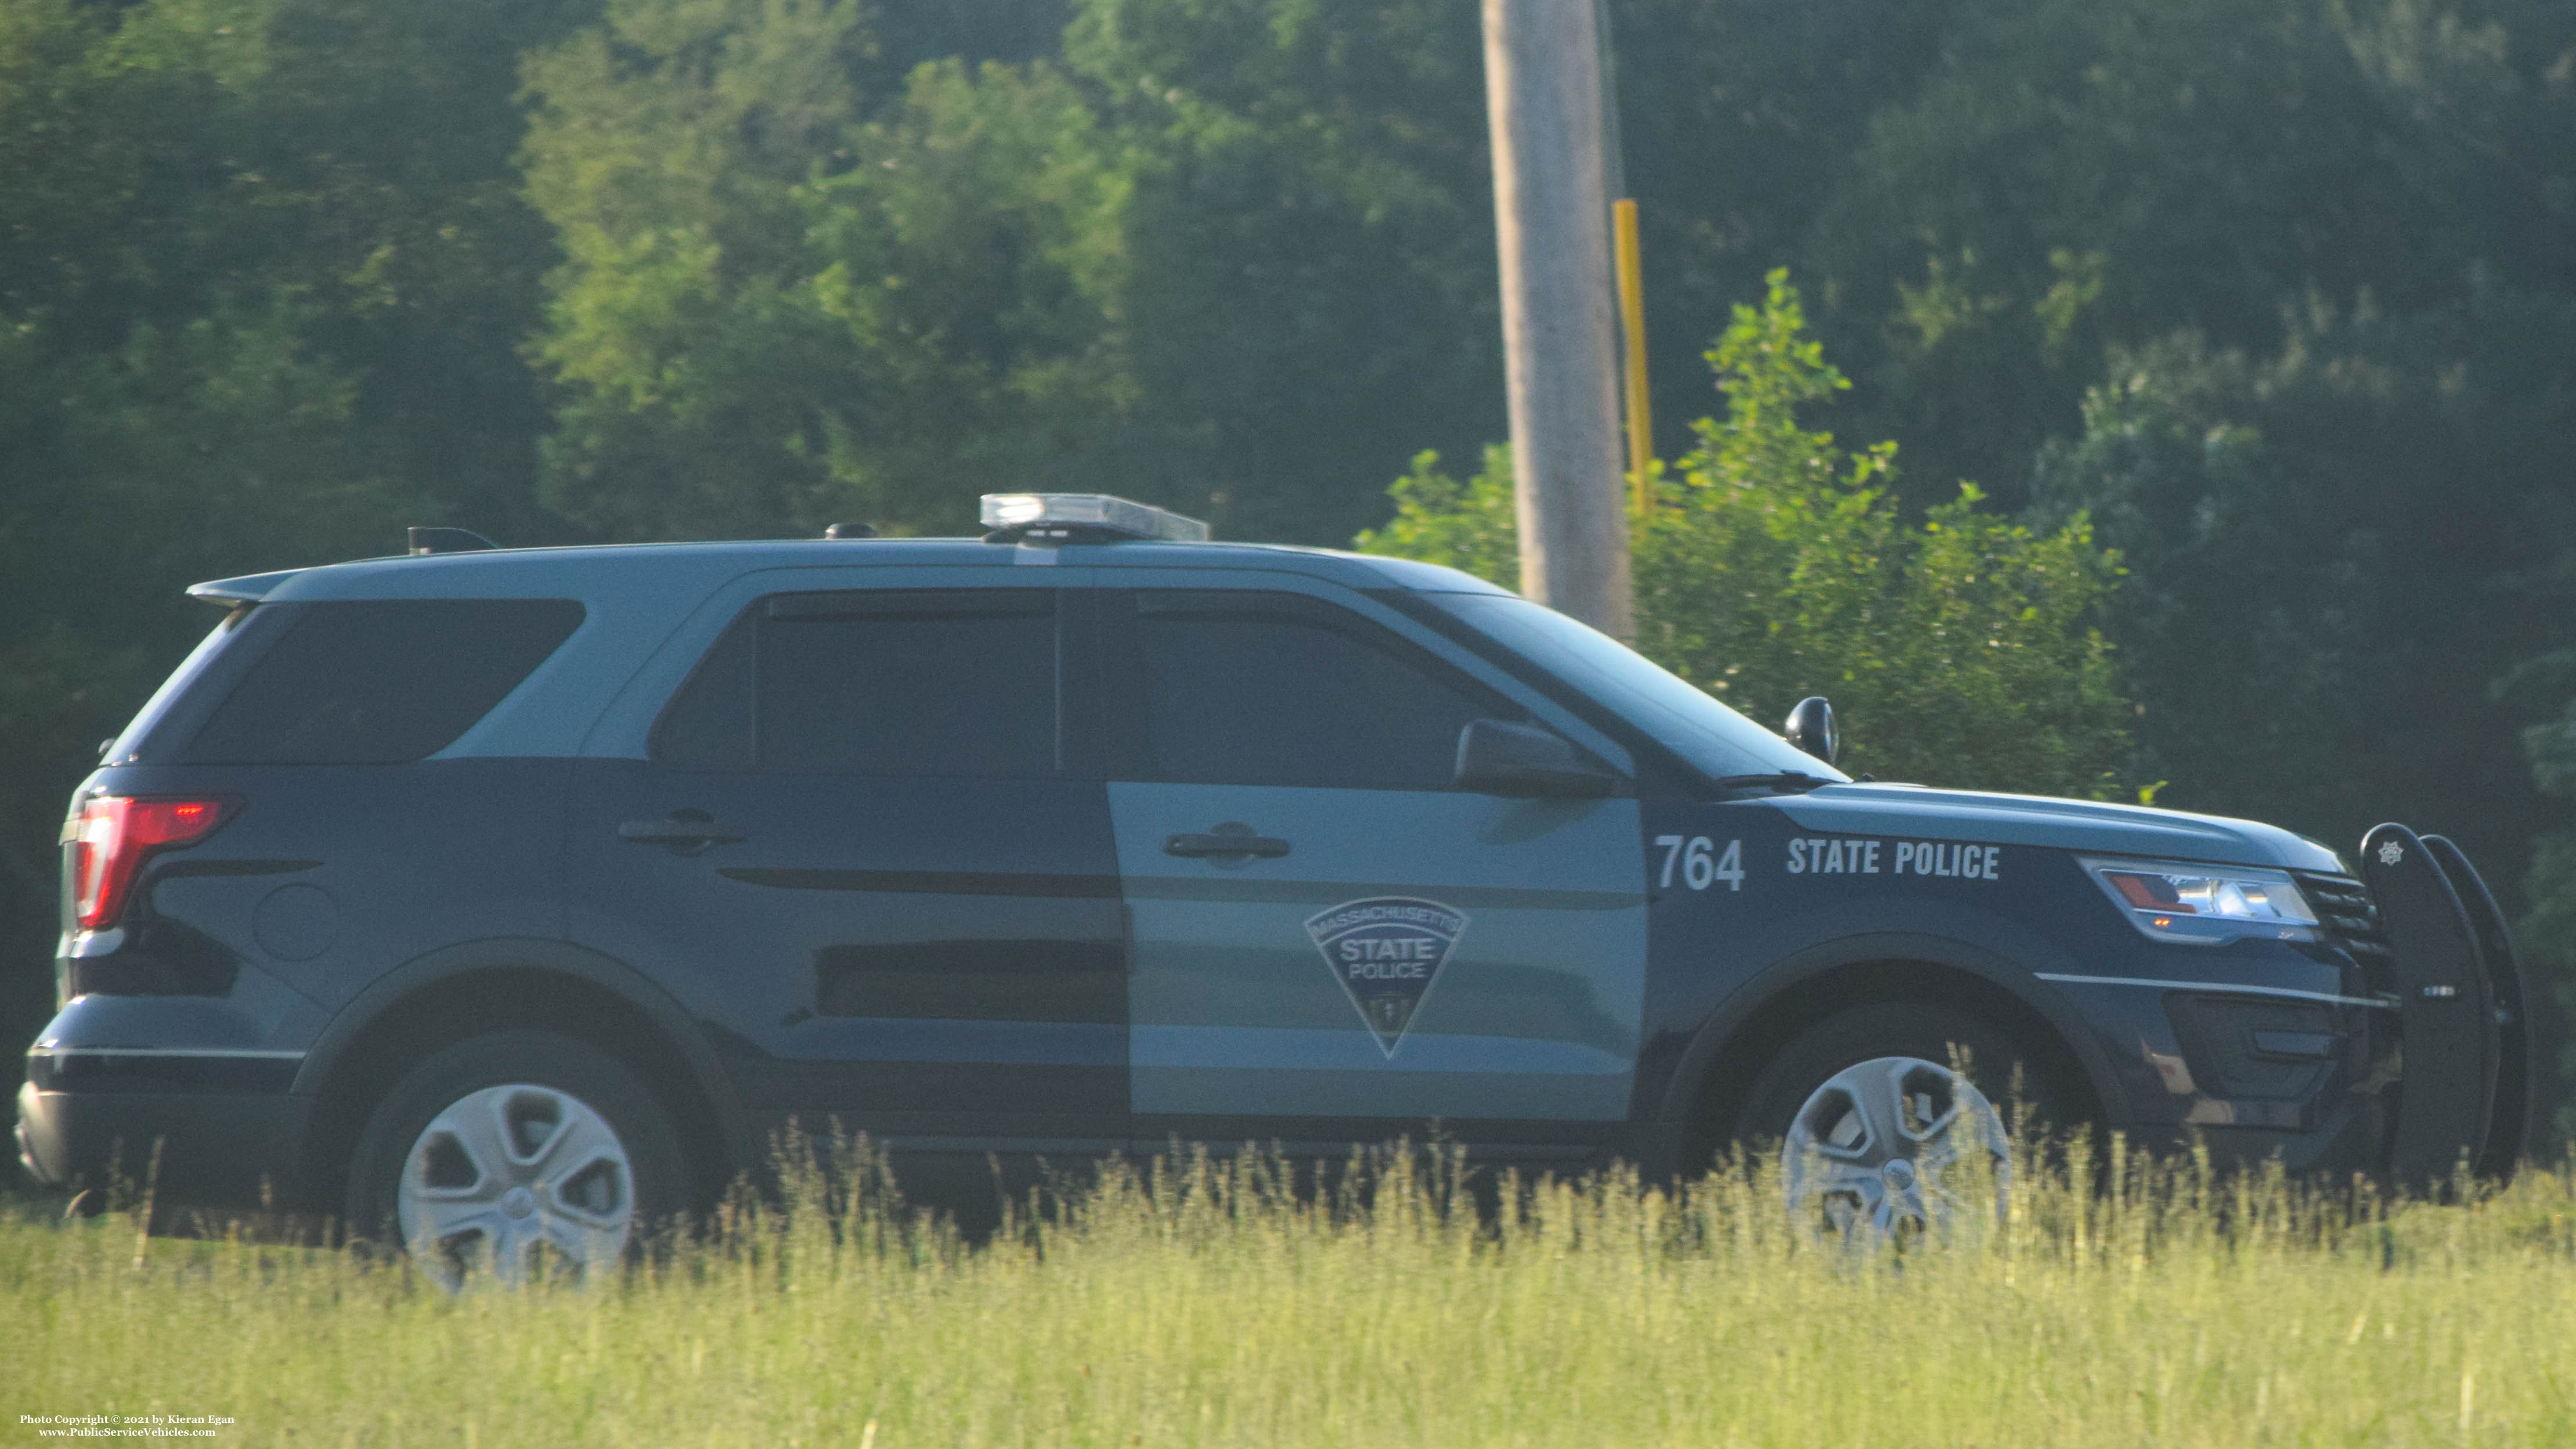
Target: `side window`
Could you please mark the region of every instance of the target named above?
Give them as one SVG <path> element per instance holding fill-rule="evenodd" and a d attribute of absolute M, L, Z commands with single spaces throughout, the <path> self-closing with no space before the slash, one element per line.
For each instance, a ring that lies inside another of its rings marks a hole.
<path fill-rule="evenodd" d="M 302 610 L 208 717 L 179 756 L 185 764 L 379 764 L 418 760 L 452 744 L 555 651 L 585 617 L 580 602 L 562 599 L 419 599 L 328 602 L 283 606 Z"/>
<path fill-rule="evenodd" d="M 1057 598 L 1049 589 L 839 591 L 778 595 L 758 601 L 716 643 L 666 710 L 653 735 L 652 755 L 663 763 L 691 769 L 918 776 L 1026 778 L 1054 774 L 1059 762 Z"/>
<path fill-rule="evenodd" d="M 1127 651 L 1125 770 L 1137 778 L 1168 782 L 1428 790 L 1451 786 L 1460 730 L 1477 718 L 1524 719 L 1526 713 L 1391 632 L 1347 610 L 1302 595 L 1253 591 L 1138 591 Z"/>

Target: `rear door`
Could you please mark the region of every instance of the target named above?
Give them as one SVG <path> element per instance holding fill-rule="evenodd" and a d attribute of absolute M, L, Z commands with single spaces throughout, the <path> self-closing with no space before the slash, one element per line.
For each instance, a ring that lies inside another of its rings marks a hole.
<path fill-rule="evenodd" d="M 869 1131 L 899 1147 L 983 1151 L 1091 1151 L 1124 1142 L 1127 1110 L 1124 937 L 1105 798 L 1065 687 L 1064 651 L 1079 593 L 977 569 L 966 588 L 908 569 L 905 587 L 811 588 L 764 586 L 725 605 L 721 628 L 653 727 L 645 757 L 586 760 L 573 823 L 574 933 L 649 968 L 709 1025 L 745 1103 L 759 1118 Z"/>
<path fill-rule="evenodd" d="M 1467 1142 L 1587 1144 L 1628 1113 L 1638 1046 L 1645 948 L 1643 856 L 1636 800 L 1522 801 L 1459 791 L 1451 783 L 1459 732 L 1469 720 L 1492 717 L 1544 723 L 1623 769 L 1618 748 L 1364 596 L 1285 575 L 1208 575 L 1232 587 L 1163 587 L 1146 571 L 1104 570 L 1102 599 L 1112 814 L 1135 946 L 1130 996 L 1132 1100 L 1143 1140 L 1271 1138 L 1320 1145 L 1393 1135 L 1439 1119 Z"/>

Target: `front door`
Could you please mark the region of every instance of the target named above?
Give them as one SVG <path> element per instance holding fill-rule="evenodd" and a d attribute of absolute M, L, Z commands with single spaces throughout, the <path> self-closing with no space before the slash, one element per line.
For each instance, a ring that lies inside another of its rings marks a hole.
<path fill-rule="evenodd" d="M 1530 1144 L 1590 1141 L 1628 1114 L 1637 1052 L 1645 951 L 1644 864 L 1636 800 L 1506 800 L 1453 787 L 1459 731 L 1475 718 L 1533 719 L 1576 734 L 1542 702 L 1361 596 L 1283 580 L 1277 588 L 1108 588 L 1101 595 L 1110 738 L 1110 802 L 1134 943 L 1130 1038 L 1132 1097 L 1141 1139 L 1369 1141 L 1443 1122 L 1463 1141 Z"/>
<path fill-rule="evenodd" d="M 1125 947 L 1103 785 L 1080 764 L 1063 697 L 1062 639 L 1075 590 L 991 585 L 973 588 L 784 589 L 745 598 L 662 713 L 644 758 L 585 760 L 573 830 L 574 934 L 652 970 L 709 1026 L 747 1108 L 774 1126 L 792 1113 L 818 1132 L 833 1122 L 905 1148 L 954 1151 L 980 1174 L 985 1150 L 1089 1153 L 1127 1141 Z"/>

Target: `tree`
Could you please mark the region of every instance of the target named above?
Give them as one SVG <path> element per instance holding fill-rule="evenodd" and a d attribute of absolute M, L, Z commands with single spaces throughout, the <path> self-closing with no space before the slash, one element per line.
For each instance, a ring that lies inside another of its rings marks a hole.
<path fill-rule="evenodd" d="M 2269 350 L 2282 333 L 2282 308 L 2312 291 L 2346 307 L 2365 292 L 2389 310 L 2411 310 L 2455 293 L 2476 241 L 2457 210 L 2439 205 L 2415 127 L 2390 111 L 2355 60 L 2333 5 L 2315 0 L 2008 0 L 1960 9 L 1916 86 L 1886 99 L 1816 205 L 1802 260 L 1836 301 L 1825 318 L 1829 341 L 1851 352 L 1869 425 L 1889 430 L 1938 475 L 1995 479 L 2007 507 L 2018 507 L 2032 457 L 2047 437 L 2074 432 L 2084 388 L 2097 379 L 2107 343 L 2133 345 L 2188 327 L 2219 345 Z"/>
<path fill-rule="evenodd" d="M 868 9 L 852 0 L 704 5 L 678 0 L 618 0 L 603 24 L 531 59 L 526 74 L 537 115 L 525 151 L 531 196 L 563 237 L 569 261 L 552 276 L 548 327 L 534 350 L 566 390 L 557 433 L 546 445 L 547 499 L 609 537 L 778 535 L 861 518 L 904 531 L 970 524 L 977 492 L 1043 485 L 1128 410 L 1131 392 L 1116 309 L 1125 260 L 1117 225 L 1128 185 L 1085 104 L 1055 67 L 926 63 L 905 76 L 880 65 Z"/>
<path fill-rule="evenodd" d="M 129 4 L 29 0 L 0 8 L 0 763 L 0 946 L 23 965 L 49 953 L 57 907 L 55 836 L 67 798 L 110 735 L 214 618 L 181 590 L 195 580 L 391 551 L 405 523 L 457 521 L 530 542 L 568 531 L 537 508 L 530 478 L 543 408 L 517 352 L 552 243 L 516 193 L 515 53 L 577 18 L 584 0 L 138 0 Z M 0 982 L 0 1030 L 26 1040 L 48 1009 L 45 973 L 19 970 Z"/>
<path fill-rule="evenodd" d="M 2563 462 L 2576 447 L 2570 375 L 2560 339 L 2576 334 L 2576 302 L 2492 286 L 2463 306 L 2403 317 L 2311 311 L 2286 349 L 2262 359 L 2183 335 L 2121 356 L 2117 378 L 2091 392 L 2084 435 L 2045 452 L 2034 487 L 2044 516 L 2087 511 L 2132 573 L 2107 615 L 2142 710 L 2137 733 L 2179 804 L 2268 819 L 2347 847 L 2377 821 L 2395 819 L 2454 835 L 2512 899 L 2529 839 L 2567 819 L 2525 778 L 2517 734 L 2530 712 L 2489 692 L 2490 681 L 2565 636 L 2532 585 L 2576 539 Z"/>
<path fill-rule="evenodd" d="M 2105 798 L 2117 795 L 2129 708 L 2117 691 L 2109 649 L 2091 619 L 2115 580 L 2117 557 L 2095 547 L 2081 516 L 2043 534 L 1981 509 L 1972 484 L 1916 525 L 1903 520 L 1887 487 L 1896 467 L 1893 443 L 1850 452 L 1796 416 L 1850 386 L 1806 334 L 1802 303 L 1783 272 L 1773 272 L 1761 307 L 1741 305 L 1707 357 L 1727 402 L 1723 415 L 1696 422 L 1697 447 L 1657 481 L 1654 504 L 1635 529 L 1640 651 L 1750 715 L 1775 719 L 1808 693 L 1833 696 L 1844 722 L 1848 769 L 1943 785 Z M 1502 583 L 1512 576 L 1515 554 L 1508 452 L 1491 448 L 1482 474 L 1464 482 L 1441 472 L 1432 453 L 1393 486 L 1396 519 L 1359 539 L 1362 549 L 1450 564 Z"/>
<path fill-rule="evenodd" d="M 2556 1074 L 2544 1083 L 2542 1129 L 2563 1141 L 2576 1136 L 2576 1041 L 2569 1040 L 2565 1025 L 2576 1018 L 2576 830 L 2559 830 L 2534 841 L 2532 864 L 2523 884 L 2532 908 L 2515 926 L 2518 951 L 2534 1000 L 2532 1004 L 2543 1048 L 2556 1047 L 2541 1064 Z M 2576 648 L 2561 648 L 2533 657 L 2499 682 L 2499 696 L 2558 696 L 2567 701 L 2555 716 L 2525 730 L 2524 741 L 2536 785 L 2559 799 L 2576 799 Z"/>
<path fill-rule="evenodd" d="M 2311 309 L 2280 353 L 2258 358 L 2184 334 L 2116 357 L 2114 379 L 2089 394 L 2084 435 L 2044 450 L 2033 487 L 2039 511 L 2087 509 L 2132 572 L 2106 615 L 2143 713 L 2136 723 L 2145 768 L 2172 778 L 2170 800 L 2185 807 L 2268 819 L 2347 849 L 2373 824 L 2392 819 L 2457 838 L 2511 911 L 2531 907 L 2518 929 L 2543 994 L 2576 989 L 2576 851 L 2570 837 L 2568 718 L 2544 723 L 2576 684 L 2568 592 L 2576 573 L 2576 512 L 2564 461 L 2576 452 L 2576 381 L 2564 340 L 2576 334 L 2576 299 L 2487 282 L 2463 304 L 2402 317 Z"/>
<path fill-rule="evenodd" d="M 1091 475 L 1213 522 L 1220 536 L 1335 544 L 1384 516 L 1380 481 L 1423 445 L 1467 447 L 1502 430 L 1502 371 L 1480 34 L 1475 0 L 1382 0 L 1366 5 L 1279 4 L 1274 0 L 1080 0 L 1064 52 L 1136 171 L 1122 242 L 1130 259 L 1123 309 L 1139 392 L 1132 423 Z"/>
<path fill-rule="evenodd" d="M 569 514 L 618 537 L 803 531 L 848 516 L 910 530 L 969 526 L 977 493 L 998 488 L 1109 489 L 1188 509 L 1232 536 L 1334 539 L 1367 522 L 1378 501 L 1356 483 L 1402 459 L 1407 442 L 1499 411 L 1479 59 L 1472 4 L 1434 0 L 1343 10 L 1238 0 L 1086 0 L 1074 7 L 1059 61 L 893 66 L 877 38 L 881 12 L 856 0 L 617 0 L 601 25 L 531 59 L 526 74 L 538 117 L 526 151 L 530 190 L 569 252 L 535 353 L 564 389 L 559 432 L 547 445 L 548 497 Z"/>

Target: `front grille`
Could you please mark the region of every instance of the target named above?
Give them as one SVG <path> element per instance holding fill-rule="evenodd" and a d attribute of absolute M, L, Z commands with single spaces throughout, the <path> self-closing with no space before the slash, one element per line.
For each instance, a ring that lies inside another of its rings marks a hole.
<path fill-rule="evenodd" d="M 2367 981 L 2374 990 L 2394 990 L 2392 952 L 2381 926 L 2379 914 L 2366 888 L 2354 877 L 2294 870 L 2293 877 L 2320 918 L 2321 929 L 2350 952 L 2363 969 Z"/>

